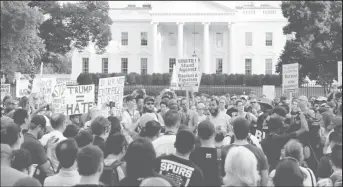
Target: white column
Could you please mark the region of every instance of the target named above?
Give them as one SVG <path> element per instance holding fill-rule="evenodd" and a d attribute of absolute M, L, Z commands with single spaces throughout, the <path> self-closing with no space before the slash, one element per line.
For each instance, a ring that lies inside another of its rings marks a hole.
<path fill-rule="evenodd" d="M 157 22 L 153 22 L 152 25 L 153 25 L 153 29 L 152 34 L 153 34 L 152 38 L 153 52 L 152 66 L 150 67 L 148 67 L 148 73 L 150 74 L 159 72 L 158 71 L 158 66 L 159 68 L 158 61 L 158 30 L 158 24 Z"/>
<path fill-rule="evenodd" d="M 178 27 L 178 58 L 183 58 L 183 28 L 184 24 L 183 22 L 179 22 L 177 23 Z"/>
<path fill-rule="evenodd" d="M 234 33 L 233 26 L 234 26 L 232 22 L 231 21 L 228 25 L 229 39 L 229 43 L 228 47 L 229 53 L 229 57 L 228 70 L 228 74 L 231 74 L 236 73 L 234 67 L 235 62 L 234 61 Z"/>
<path fill-rule="evenodd" d="M 204 51 L 203 58 L 203 73 L 209 74 L 207 73 L 212 73 L 210 54 L 210 50 L 209 27 L 210 23 L 208 22 L 203 22 L 204 28 L 204 38 L 203 47 Z"/>

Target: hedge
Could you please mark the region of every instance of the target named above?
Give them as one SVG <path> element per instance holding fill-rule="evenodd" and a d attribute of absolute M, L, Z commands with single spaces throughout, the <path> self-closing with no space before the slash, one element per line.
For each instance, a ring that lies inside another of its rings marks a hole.
<path fill-rule="evenodd" d="M 202 74 L 201 85 L 233 85 L 254 86 L 271 85 L 280 86 L 282 82 L 282 79 L 280 75 L 256 75 L 234 74 Z M 78 84 L 83 85 L 89 84 L 93 84 L 98 85 L 100 78 L 114 77 L 119 76 L 126 76 L 126 85 L 169 85 L 171 78 L 171 74 L 167 73 L 155 73 L 151 75 L 142 75 L 135 73 L 126 74 L 120 73 L 113 73 L 109 74 L 99 73 L 81 73 L 77 79 Z"/>

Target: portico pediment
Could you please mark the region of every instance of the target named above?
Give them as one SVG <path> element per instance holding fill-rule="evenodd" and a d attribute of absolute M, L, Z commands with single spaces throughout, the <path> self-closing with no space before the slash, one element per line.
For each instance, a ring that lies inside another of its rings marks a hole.
<path fill-rule="evenodd" d="M 234 14 L 238 11 L 235 10 L 211 1 L 167 1 L 161 2 L 155 1 L 157 2 L 153 2 L 152 7 L 151 14 L 154 15 L 192 15 L 213 14 L 218 15 L 222 14 L 225 15 L 230 14 Z"/>

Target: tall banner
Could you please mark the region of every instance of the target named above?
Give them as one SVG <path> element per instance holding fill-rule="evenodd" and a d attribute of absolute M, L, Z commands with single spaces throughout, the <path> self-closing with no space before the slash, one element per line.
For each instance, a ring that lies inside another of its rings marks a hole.
<path fill-rule="evenodd" d="M 66 87 L 67 89 L 65 94 L 66 98 L 66 110 L 65 115 L 70 115 L 88 113 L 89 110 L 95 106 L 94 102 L 95 96 L 95 86 L 94 84 L 92 85 L 86 85 L 68 86 Z"/>
<path fill-rule="evenodd" d="M 29 93 L 29 87 L 28 89 L 29 84 L 29 80 L 22 80 L 18 79 L 20 80 L 16 80 L 16 97 L 22 97 L 27 96 L 29 95 L 28 91 Z"/>
<path fill-rule="evenodd" d="M 178 86 L 179 86 L 181 90 L 186 90 L 191 91 L 198 92 L 199 87 L 201 78 L 201 76 L 199 68 L 199 63 L 197 58 L 189 58 L 185 59 L 178 59 L 177 62 L 176 66 Z"/>
<path fill-rule="evenodd" d="M 275 86 L 273 85 L 263 85 L 263 95 L 267 96 L 265 97 L 272 100 L 276 97 Z"/>
<path fill-rule="evenodd" d="M 119 76 L 121 77 L 117 77 L 103 78 L 99 80 L 98 95 L 98 107 L 102 109 L 104 105 L 110 104 L 110 106 L 106 106 L 102 111 L 102 116 L 106 117 L 110 116 L 111 112 L 114 116 L 122 116 L 124 88 L 125 78 L 124 76 Z"/>
<path fill-rule="evenodd" d="M 287 64 L 283 65 L 282 75 L 283 73 L 282 81 L 282 85 L 283 93 L 297 93 L 299 89 L 299 67 L 298 63 L 293 63 L 295 64 Z"/>
<path fill-rule="evenodd" d="M 10 84 L 1 84 L 1 102 L 6 95 L 10 95 Z"/>
<path fill-rule="evenodd" d="M 338 81 L 339 85 L 342 85 L 342 61 L 338 61 Z"/>
<path fill-rule="evenodd" d="M 53 90 L 52 97 L 52 108 L 53 108 L 55 113 L 66 113 L 67 106 L 66 105 L 66 97 L 67 87 L 65 82 L 60 82 L 56 84 Z"/>
<path fill-rule="evenodd" d="M 52 95 L 54 88 L 56 84 L 56 78 L 37 78 L 33 80 L 32 91 L 31 93 L 37 93 L 38 98 L 40 99 L 40 103 L 51 103 L 53 99 Z"/>
<path fill-rule="evenodd" d="M 175 90 L 179 90 L 178 84 L 178 80 L 177 75 L 178 75 L 176 65 L 174 65 L 171 79 L 170 88 L 170 89 Z"/>

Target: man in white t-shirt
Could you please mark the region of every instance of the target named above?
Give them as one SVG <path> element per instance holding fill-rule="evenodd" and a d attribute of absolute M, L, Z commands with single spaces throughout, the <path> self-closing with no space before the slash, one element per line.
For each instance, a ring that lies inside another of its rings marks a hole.
<path fill-rule="evenodd" d="M 164 121 L 161 115 L 155 112 L 155 108 L 154 107 L 155 101 L 153 97 L 152 97 L 149 96 L 144 99 L 144 105 L 143 114 L 140 118 L 137 123 L 138 123 L 139 128 L 143 128 L 147 122 L 151 120 L 152 119 L 159 122 L 161 126 L 164 126 Z"/>
<path fill-rule="evenodd" d="M 230 123 L 231 119 L 231 117 L 225 113 L 219 111 L 219 102 L 217 99 L 213 98 L 212 97 L 210 104 L 210 110 L 209 110 L 211 115 L 209 117 L 210 122 L 215 125 L 216 129 L 225 129 L 227 134 L 231 135 L 233 134 L 232 129 L 232 127 Z"/>
<path fill-rule="evenodd" d="M 134 97 L 129 95 L 130 96 L 127 96 L 125 100 L 128 108 L 123 111 L 122 120 L 121 124 L 122 123 L 125 129 L 129 130 L 130 132 L 134 132 L 135 129 L 137 124 L 136 123 L 137 121 L 140 117 L 140 113 L 135 108 L 135 99 Z"/>
<path fill-rule="evenodd" d="M 152 143 L 155 149 L 156 153 L 157 156 L 173 154 L 176 152 L 174 145 L 176 138 L 176 134 L 178 131 L 181 121 L 181 120 L 180 116 L 178 112 L 174 110 L 169 110 L 165 115 L 165 128 L 166 130 L 164 134 L 156 139 Z"/>

